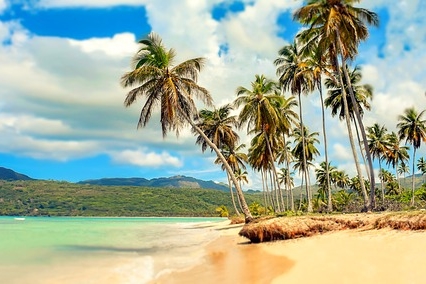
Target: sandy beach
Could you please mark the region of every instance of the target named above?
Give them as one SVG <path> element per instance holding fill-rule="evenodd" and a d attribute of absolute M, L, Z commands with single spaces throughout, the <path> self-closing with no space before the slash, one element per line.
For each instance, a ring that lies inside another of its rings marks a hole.
<path fill-rule="evenodd" d="M 168 274 L 157 279 L 154 283 L 255 283 L 348 283 L 384 283 L 388 284 L 397 283 L 425 283 L 424 268 L 426 249 L 426 231 L 406 231 L 386 229 L 376 230 L 370 230 L 360 229 L 331 232 L 310 237 L 256 244 L 249 244 L 247 239 L 238 235 L 242 225 L 220 226 L 221 237 L 207 246 L 204 261 L 197 266 L 185 271 Z"/>

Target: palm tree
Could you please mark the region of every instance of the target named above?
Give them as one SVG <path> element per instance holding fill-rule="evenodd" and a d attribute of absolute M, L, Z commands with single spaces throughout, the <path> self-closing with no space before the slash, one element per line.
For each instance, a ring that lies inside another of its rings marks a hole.
<path fill-rule="evenodd" d="M 333 179 L 331 178 L 337 170 L 337 167 L 331 166 L 330 162 L 327 166 L 325 161 L 324 161 L 320 163 L 319 167 L 315 169 L 317 185 L 318 183 L 319 187 L 318 193 L 319 192 L 321 196 L 322 197 L 323 197 L 327 196 L 327 200 L 332 198 L 328 196 L 331 192 L 331 191 L 332 190 L 328 191 L 327 184 L 329 182 Z"/>
<path fill-rule="evenodd" d="M 221 150 L 221 151 L 227 162 L 234 172 L 234 176 L 237 171 L 241 171 L 241 169 L 246 169 L 245 163 L 249 162 L 246 154 L 240 151 L 247 145 L 243 144 L 236 146 L 236 144 L 228 145 L 225 144 Z M 232 188 L 232 178 L 227 171 L 228 183 L 230 192 L 233 205 L 238 216 L 239 212 L 236 206 Z M 221 164 L 222 170 L 226 171 L 225 167 L 221 160 L 222 159 L 217 158 L 214 163 L 217 164 Z M 242 207 L 241 201 L 237 194 L 237 199 L 241 209 Z M 239 183 L 241 189 L 241 181 L 235 175 L 235 178 Z"/>
<path fill-rule="evenodd" d="M 229 105 L 225 105 L 217 109 L 212 110 L 204 109 L 200 111 L 198 115 L 195 119 L 196 124 L 204 133 L 209 139 L 212 142 L 220 149 L 223 149 L 225 146 L 232 147 L 239 142 L 239 137 L 237 133 L 233 130 L 233 127 L 237 127 L 238 123 L 236 116 L 231 116 L 230 114 L 233 108 Z M 196 144 L 200 144 L 203 152 L 207 149 L 208 145 L 206 141 L 202 135 L 198 135 L 196 140 Z M 212 147 L 210 151 L 213 151 Z M 195 132 L 193 128 L 193 132 L 198 133 Z"/>
<path fill-rule="evenodd" d="M 318 90 L 320 98 L 321 104 L 322 127 L 324 147 L 325 161 L 325 169 L 328 173 L 328 164 L 329 166 L 328 157 L 328 147 L 326 131 L 325 106 L 322 89 L 322 74 L 328 74 L 330 73 L 328 69 L 330 65 L 325 55 L 318 51 L 318 42 L 316 41 L 311 42 L 309 39 L 310 38 L 308 29 L 304 31 L 300 32 L 296 37 L 300 42 L 304 44 L 302 47 L 303 60 L 305 67 L 303 72 L 306 78 L 311 78 L 314 83 L 314 87 Z M 326 175 L 325 188 L 327 192 L 328 197 L 327 204 L 327 211 L 332 213 L 333 209 L 331 190 L 331 186 L 330 175 Z"/>
<path fill-rule="evenodd" d="M 315 83 L 312 76 L 312 73 L 303 72 L 307 69 L 307 65 L 304 59 L 301 50 L 296 41 L 295 40 L 292 44 L 285 46 L 279 50 L 279 57 L 273 62 L 277 67 L 276 73 L 279 77 L 279 81 L 285 91 L 289 90 L 293 95 L 298 96 L 299 108 L 300 129 L 304 128 L 302 112 L 302 104 L 301 95 L 309 93 L 313 91 L 315 87 Z M 307 207 L 308 212 L 312 212 L 312 206 L 310 194 L 307 194 L 308 208 Z M 306 157 L 303 156 L 306 151 L 302 149 L 302 162 L 304 163 L 303 168 L 307 168 L 307 162 Z M 303 142 L 304 138 L 304 131 L 301 129 L 302 139 L 302 148 L 306 144 Z M 309 191 L 307 183 L 306 184 L 306 191 Z M 307 180 L 307 175 L 304 179 Z M 307 172 L 304 172 L 305 176 Z"/>
<path fill-rule="evenodd" d="M 294 183 L 294 179 L 291 172 L 289 171 L 288 167 L 286 168 L 281 168 L 279 174 L 278 172 L 279 178 L 279 182 L 282 184 L 286 184 L 287 198 L 287 208 L 291 208 L 289 209 L 292 211 L 296 210 L 294 208 L 294 198 L 293 191 Z M 288 205 L 288 192 L 290 192 L 290 207 Z"/>
<path fill-rule="evenodd" d="M 278 106 L 279 114 L 280 128 L 278 129 L 282 136 L 282 142 L 276 146 L 280 146 L 276 149 L 277 153 L 276 159 L 278 164 L 284 164 L 286 169 L 289 174 L 290 170 L 290 164 L 293 159 L 290 149 L 290 143 L 287 139 L 291 134 L 291 132 L 295 125 L 298 125 L 298 121 L 299 117 L 295 111 L 292 109 L 298 106 L 294 96 L 290 96 L 287 98 L 283 95 L 282 104 Z M 292 186 L 290 177 L 288 176 L 284 183 L 287 190 L 287 194 L 290 190 L 291 206 L 291 210 L 294 211 L 294 199 Z M 287 206 L 288 209 L 288 203 Z"/>
<path fill-rule="evenodd" d="M 403 175 L 403 176 L 405 180 L 406 174 L 410 174 L 410 169 L 408 165 L 403 161 L 399 164 L 397 171 L 399 174 Z"/>
<path fill-rule="evenodd" d="M 426 161 L 422 156 L 417 162 L 417 169 L 422 173 L 423 179 L 423 183 L 425 183 L 424 178 L 424 177 L 426 174 Z"/>
<path fill-rule="evenodd" d="M 345 119 L 352 151 L 358 176 L 359 179 L 363 179 L 356 150 L 350 122 L 353 121 L 357 130 L 356 120 L 353 111 L 356 104 L 363 115 L 363 109 L 361 105 L 368 110 L 370 106 L 367 99 L 372 97 L 372 88 L 368 85 L 359 85 L 357 84 L 361 79 L 360 69 L 356 66 L 351 73 L 352 88 L 355 88 L 356 100 L 354 100 L 350 97 L 346 99 L 346 93 L 345 89 L 349 88 L 345 78 L 342 79 L 343 84 L 331 78 L 327 78 L 324 83 L 328 89 L 328 94 L 324 104 L 332 109 L 332 116 L 339 114 L 339 119 Z M 369 201 L 367 191 L 363 183 L 361 183 L 360 187 L 364 201 L 364 209 L 368 209 L 371 205 L 371 200 L 375 200 L 371 195 Z M 369 179 L 374 178 L 372 174 Z M 372 166 L 369 170 L 372 171 Z"/>
<path fill-rule="evenodd" d="M 293 134 L 295 145 L 292 151 L 293 156 L 296 158 L 296 162 L 294 168 L 299 170 L 299 173 L 303 173 L 305 177 L 306 187 L 307 200 L 312 197 L 309 188 L 309 167 L 313 166 L 312 162 L 315 156 L 319 155 L 319 151 L 315 146 L 316 143 L 319 143 L 319 140 L 315 137 L 320 134 L 317 132 L 309 133 L 308 129 L 305 126 L 303 129 L 303 135 L 301 129 L 295 128 Z"/>
<path fill-rule="evenodd" d="M 234 104 L 237 108 L 243 106 L 238 117 L 240 126 L 247 124 L 247 132 L 249 133 L 262 134 L 266 146 L 266 150 L 268 153 L 270 168 L 273 173 L 278 192 L 280 192 L 280 187 L 278 182 L 278 178 L 274 162 L 275 153 L 273 151 L 272 143 L 270 141 L 278 130 L 282 129 L 280 120 L 281 116 L 279 107 L 283 105 L 283 101 L 284 97 L 277 94 L 278 88 L 277 83 L 268 79 L 262 75 L 255 75 L 255 80 L 251 84 L 251 89 L 246 88 L 241 86 L 236 89 L 237 97 L 234 102 Z"/>
<path fill-rule="evenodd" d="M 379 171 L 381 174 L 382 170 L 381 161 L 385 158 L 386 154 L 390 151 L 391 145 L 389 139 L 389 135 L 385 126 L 381 126 L 376 123 L 371 127 L 367 127 L 367 135 L 369 148 L 374 160 L 376 157 L 379 163 Z M 382 179 L 381 183 L 382 203 L 384 202 L 384 194 L 385 196 L 384 187 L 384 180 Z"/>
<path fill-rule="evenodd" d="M 398 117 L 399 122 L 397 125 L 399 138 L 403 140 L 405 139 L 406 143 L 410 143 L 413 147 L 412 177 L 412 193 L 411 206 L 415 205 L 414 204 L 415 170 L 415 161 L 416 151 L 421 145 L 421 141 L 426 142 L 426 125 L 425 127 L 426 120 L 422 118 L 426 110 L 424 110 L 419 113 L 413 108 L 409 108 L 404 111 L 404 114 Z"/>
<path fill-rule="evenodd" d="M 358 46 L 360 42 L 367 39 L 368 35 L 367 24 L 378 26 L 378 14 L 365 9 L 352 6 L 355 0 L 309 0 L 305 6 L 297 10 L 294 14 L 294 18 L 298 20 L 303 24 L 309 26 L 313 35 L 318 41 L 318 47 L 320 51 L 328 55 L 336 73 L 341 86 L 344 86 L 343 76 L 348 84 L 349 93 L 352 101 L 356 101 L 346 66 L 346 62 L 355 58 L 358 52 Z M 360 113 L 356 104 L 354 104 L 355 115 L 358 121 L 363 141 L 370 170 L 370 177 L 371 191 L 369 209 L 374 207 L 375 198 L 374 191 L 374 177 L 373 166 L 363 124 Z M 343 97 L 345 108 L 345 115 L 348 125 L 349 114 L 346 99 L 346 91 L 343 87 Z M 340 73 L 340 66 L 343 70 L 344 76 Z M 361 177 L 360 170 L 357 174 Z M 352 154 L 356 155 L 355 150 Z M 339 63 L 339 55 L 341 63 Z M 357 158 L 354 162 L 357 163 Z"/>
<path fill-rule="evenodd" d="M 207 105 L 212 105 L 212 98 L 207 90 L 197 84 L 198 75 L 204 65 L 205 59 L 201 58 L 190 59 L 177 65 L 173 65 L 176 55 L 174 49 L 166 49 L 162 42 L 161 38 L 155 33 L 150 33 L 148 37 L 139 41 L 141 47 L 134 57 L 131 71 L 124 74 L 121 79 L 122 87 L 133 87 L 127 94 L 124 103 L 126 108 L 135 103 L 138 97 L 145 97 L 146 100 L 139 117 L 138 127 L 145 127 L 149 121 L 153 112 L 156 107 L 160 106 L 160 121 L 164 138 L 169 131 L 174 131 L 178 136 L 180 131 L 186 124 L 190 124 L 193 129 L 198 132 L 215 152 L 222 161 L 227 171 L 232 174 L 233 183 L 241 200 L 246 222 L 250 222 L 253 219 L 241 189 L 233 174 L 232 168 L 228 164 L 217 146 L 212 142 L 208 138 L 200 128 L 195 123 L 191 118 L 198 112 L 193 98 L 197 98 Z"/>
<path fill-rule="evenodd" d="M 400 169 L 400 162 L 405 164 L 409 159 L 409 157 L 408 150 L 409 150 L 408 146 L 400 146 L 400 140 L 396 133 L 394 132 L 393 132 L 388 136 L 390 147 L 385 156 L 386 161 L 387 165 L 393 165 L 391 166 L 395 169 L 396 179 L 397 179 L 399 188 L 401 187 L 400 181 L 399 174 L 401 174 Z M 409 169 L 408 167 L 408 171 L 409 173 Z M 405 173 L 405 168 L 404 171 Z"/>

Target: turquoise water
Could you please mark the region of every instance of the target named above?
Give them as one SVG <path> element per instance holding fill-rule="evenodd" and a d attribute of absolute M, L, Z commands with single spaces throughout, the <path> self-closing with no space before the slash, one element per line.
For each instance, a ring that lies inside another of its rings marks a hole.
<path fill-rule="evenodd" d="M 202 249 L 205 244 L 215 239 L 218 235 L 217 231 L 210 229 L 208 225 L 212 222 L 219 222 L 224 220 L 219 218 L 105 218 L 53 217 L 49 218 L 27 217 L 23 220 L 11 217 L 0 217 L 0 283 L 25 283 L 29 281 L 33 283 L 147 283 L 160 274 L 194 265 L 202 255 Z"/>

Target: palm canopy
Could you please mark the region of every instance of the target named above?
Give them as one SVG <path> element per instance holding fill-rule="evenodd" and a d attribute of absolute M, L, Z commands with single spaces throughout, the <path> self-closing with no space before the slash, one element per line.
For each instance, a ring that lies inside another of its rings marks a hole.
<path fill-rule="evenodd" d="M 367 135 L 369 148 L 373 158 L 377 158 L 379 160 L 385 159 L 388 152 L 391 151 L 391 147 L 392 147 L 389 134 L 387 133 L 387 129 L 385 126 L 381 126 L 376 123 L 372 126 L 367 128 Z"/>
<path fill-rule="evenodd" d="M 359 84 L 362 78 L 361 69 L 357 65 L 350 73 L 349 75 L 351 83 L 357 103 L 360 114 L 362 116 L 364 112 L 364 109 L 369 110 L 372 108 L 369 102 L 373 96 L 373 91 L 372 86 L 367 84 L 361 85 Z M 335 83 L 337 82 L 329 78 L 325 79 L 325 85 L 329 91 L 327 96 L 324 102 L 327 107 L 331 108 L 332 117 L 338 114 L 340 119 L 344 119 L 345 116 L 343 100 L 343 91 L 340 85 Z M 354 103 L 349 95 L 347 98 L 348 107 L 350 117 L 353 121 L 354 117 Z M 346 89 L 348 85 L 345 78 L 343 77 L 343 81 Z"/>
<path fill-rule="evenodd" d="M 318 42 L 319 49 L 332 54 L 336 53 L 335 45 L 338 41 L 342 41 L 342 46 L 341 55 L 345 58 L 353 59 L 358 53 L 357 49 L 359 43 L 368 37 L 368 30 L 366 24 L 377 26 L 379 22 L 377 14 L 366 9 L 352 6 L 360 0 L 309 0 L 305 6 L 297 10 L 294 14 L 294 18 L 303 24 L 309 26 L 311 31 L 317 31 L 314 33 Z"/>
<path fill-rule="evenodd" d="M 400 115 L 397 120 L 401 121 L 397 124 L 399 138 L 402 140 L 406 139 L 406 143 L 408 142 L 413 145 L 414 149 L 416 149 L 420 147 L 422 141 L 426 142 L 426 120 L 422 118 L 426 110 L 424 110 L 419 113 L 413 108 L 409 108 L 404 111 L 404 115 Z"/>
<path fill-rule="evenodd" d="M 233 129 L 233 127 L 237 127 L 238 123 L 236 116 L 230 115 L 232 108 L 229 104 L 216 109 L 212 110 L 205 109 L 201 110 L 196 118 L 196 124 L 205 134 L 219 149 L 223 149 L 225 145 L 229 148 L 233 148 L 235 144 L 237 144 L 239 140 L 239 136 Z M 205 139 L 200 135 L 197 136 L 196 144 L 201 145 L 203 152 L 209 147 Z M 197 132 L 193 130 L 193 132 Z"/>
<path fill-rule="evenodd" d="M 400 146 L 400 140 L 396 133 L 392 131 L 388 136 L 390 147 L 385 156 L 386 162 L 387 164 L 392 166 L 393 168 L 397 168 L 400 161 L 401 162 L 403 163 L 409 160 L 408 147 L 409 146 Z"/>
<path fill-rule="evenodd" d="M 173 65 L 176 54 L 173 49 L 168 49 L 164 46 L 160 37 L 154 33 L 150 33 L 147 38 L 139 41 L 141 47 L 134 57 L 132 70 L 124 74 L 121 79 L 122 87 L 132 87 L 126 96 L 124 104 L 127 107 L 131 105 L 136 101 L 138 97 L 145 97 L 145 103 L 142 108 L 138 124 L 138 127 L 145 127 L 150 119 L 156 107 L 160 106 L 160 120 L 163 136 L 166 136 L 167 132 L 174 131 L 178 135 L 180 130 L 193 115 L 197 113 L 194 97 L 201 100 L 207 105 L 212 105 L 212 98 L 207 90 L 197 84 L 198 75 L 205 63 L 205 58 L 196 58 L 185 61 L 177 65 Z"/>
<path fill-rule="evenodd" d="M 317 137 L 320 133 L 316 132 L 309 133 L 309 130 L 305 127 L 303 127 L 303 136 L 300 128 L 295 128 L 293 134 L 295 141 L 295 145 L 292 151 L 293 156 L 300 162 L 298 166 L 300 172 L 306 170 L 301 162 L 303 159 L 303 151 L 305 151 L 305 156 L 308 163 L 314 159 L 314 157 L 320 154 L 318 150 L 315 145 L 320 143 Z"/>
<path fill-rule="evenodd" d="M 276 102 L 283 100 L 283 96 L 277 95 L 278 86 L 276 82 L 268 79 L 263 75 L 255 75 L 255 80 L 251 84 L 252 89 L 251 90 L 241 86 L 236 89 L 237 97 L 234 102 L 234 104 L 237 108 L 243 106 L 240 112 L 238 119 L 240 123 L 240 127 L 247 122 L 247 132 L 250 133 L 252 132 L 267 131 L 271 133 L 275 132 L 279 123 L 279 113 L 276 105 L 282 103 Z"/>
<path fill-rule="evenodd" d="M 273 62 L 277 67 L 276 73 L 282 86 L 285 91 L 289 91 L 295 95 L 305 94 L 313 91 L 315 87 L 315 81 L 313 75 L 315 73 L 307 73 L 306 71 L 309 66 L 305 56 L 302 55 L 301 48 L 296 40 L 291 44 L 287 45 L 280 49 L 278 58 Z"/>

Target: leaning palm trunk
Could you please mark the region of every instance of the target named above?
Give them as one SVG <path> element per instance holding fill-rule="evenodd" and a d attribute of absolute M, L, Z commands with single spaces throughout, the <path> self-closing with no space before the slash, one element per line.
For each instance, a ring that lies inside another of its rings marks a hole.
<path fill-rule="evenodd" d="M 326 130 L 325 114 L 324 107 L 324 103 L 321 84 L 321 79 L 319 79 L 317 83 L 318 84 L 318 88 L 320 95 L 321 104 L 322 118 L 322 123 L 323 133 L 324 145 L 325 157 L 326 169 L 325 167 L 326 173 L 326 184 L 328 197 L 327 200 L 327 210 L 329 213 L 333 211 L 332 199 L 331 192 L 331 188 L 329 172 L 328 153 L 327 139 Z"/>
<path fill-rule="evenodd" d="M 249 209 L 242 191 L 237 180 L 236 179 L 234 174 L 233 173 L 232 169 L 219 149 L 206 135 L 189 117 L 185 116 L 190 125 L 192 126 L 194 130 L 198 132 L 198 133 L 215 152 L 221 161 L 226 170 L 231 178 L 236 190 L 236 192 L 241 202 L 242 210 L 245 217 L 245 222 L 247 223 L 252 222 L 253 218 Z"/>
<path fill-rule="evenodd" d="M 363 123 L 356 100 L 352 87 L 352 86 L 346 65 L 342 50 L 343 45 L 341 40 L 340 35 L 338 30 L 336 30 L 336 34 L 342 62 L 342 67 L 346 80 L 348 84 L 349 93 L 353 102 L 353 106 L 357 121 L 358 121 L 361 133 L 368 164 L 370 169 L 370 173 L 369 177 L 370 183 L 370 198 L 368 206 L 368 210 L 374 209 L 375 205 L 375 184 L 374 171 L 371 154 L 369 150 L 368 141 L 366 136 L 365 129 Z"/>
<path fill-rule="evenodd" d="M 232 187 L 232 181 L 230 177 L 229 173 L 227 173 L 228 179 L 228 183 L 230 191 L 232 202 L 234 209 L 238 217 L 239 215 L 240 217 L 240 213 L 236 206 L 235 200 Z"/>
<path fill-rule="evenodd" d="M 350 119 L 349 110 L 348 106 L 346 90 L 340 70 L 339 66 L 336 67 L 340 84 L 342 92 L 342 96 L 344 107 L 345 119 L 352 151 L 357 172 L 358 177 L 360 182 L 361 191 L 363 196 L 364 202 L 364 210 L 368 210 L 370 205 L 369 202 L 367 193 L 364 182 L 363 183 L 363 178 L 357 153 L 354 141 L 351 124 Z M 338 59 L 336 55 L 336 63 L 338 63 Z M 340 44 L 339 46 L 339 50 L 341 53 Z"/>

